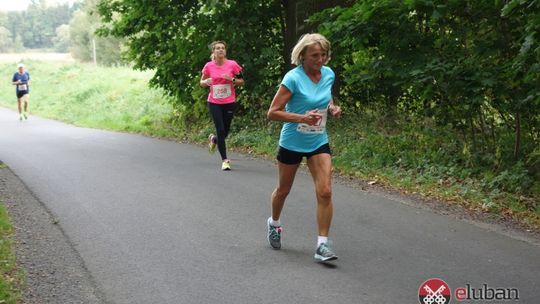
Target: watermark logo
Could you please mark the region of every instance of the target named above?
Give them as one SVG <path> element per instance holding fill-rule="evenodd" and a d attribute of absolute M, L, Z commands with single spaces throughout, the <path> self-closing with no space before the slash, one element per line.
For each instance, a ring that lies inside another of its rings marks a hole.
<path fill-rule="evenodd" d="M 420 285 L 418 292 L 420 304 L 449 304 L 451 297 L 451 291 L 449 285 L 444 281 L 440 279 L 436 278 L 431 278 Z"/>
<path fill-rule="evenodd" d="M 466 284 L 466 287 L 456 288 L 454 294 L 457 301 L 463 301 L 467 300 L 471 301 L 482 300 L 493 300 L 502 301 L 515 300 L 519 300 L 519 290 L 516 288 L 494 288 L 487 285 L 489 284 L 483 284 L 482 287 L 476 288 L 472 287 L 470 284 Z"/>
<path fill-rule="evenodd" d="M 481 303 L 485 303 L 484 301 L 506 301 L 519 301 L 520 297 L 518 288 L 508 288 L 492 287 L 487 284 L 482 284 L 481 287 L 474 287 L 467 283 L 464 287 L 455 288 L 453 293 L 448 284 L 444 280 L 437 278 L 431 278 L 420 285 L 418 292 L 420 304 L 449 304 L 452 296 L 459 302 L 466 301 L 468 303 L 480 301 Z"/>

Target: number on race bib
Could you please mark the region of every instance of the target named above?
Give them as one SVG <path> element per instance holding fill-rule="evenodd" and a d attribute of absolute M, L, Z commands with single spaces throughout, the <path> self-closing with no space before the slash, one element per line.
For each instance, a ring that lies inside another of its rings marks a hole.
<path fill-rule="evenodd" d="M 319 108 L 318 113 L 322 115 L 321 120 L 320 118 L 316 125 L 311 126 L 303 123 L 299 123 L 297 127 L 297 131 L 301 133 L 308 134 L 321 134 L 325 132 L 325 128 L 327 119 L 327 109 L 320 109 Z"/>
<path fill-rule="evenodd" d="M 232 94 L 231 85 L 227 84 L 219 84 L 217 85 L 212 85 L 213 95 L 214 98 L 219 99 L 230 97 Z"/>

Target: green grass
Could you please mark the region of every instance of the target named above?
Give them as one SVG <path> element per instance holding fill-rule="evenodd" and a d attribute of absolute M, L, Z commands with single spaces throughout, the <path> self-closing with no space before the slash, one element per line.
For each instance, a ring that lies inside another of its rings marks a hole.
<path fill-rule="evenodd" d="M 18 302 L 21 296 L 21 290 L 23 283 L 23 276 L 21 271 L 16 267 L 16 259 L 13 250 L 13 243 L 12 239 L 13 232 L 13 228 L 4 206 L 2 199 L 0 197 L 0 303 L 4 304 L 14 304 Z"/>
<path fill-rule="evenodd" d="M 342 119 L 329 121 L 329 133 L 334 154 L 333 161 L 335 172 L 371 181 L 407 193 L 416 193 L 432 198 L 444 200 L 451 204 L 459 204 L 471 209 L 514 218 L 535 229 L 540 229 L 540 182 L 537 177 L 532 177 L 523 163 L 498 159 L 497 154 L 481 153 L 471 154 L 471 148 L 463 145 L 455 131 L 434 125 L 428 121 L 408 121 L 405 117 L 389 118 L 366 111 L 353 114 L 345 112 Z M 109 68 L 83 64 L 43 63 L 45 62 L 25 62 L 32 78 L 30 105 L 31 113 L 72 123 L 81 126 L 139 133 L 166 138 L 186 140 L 203 144 L 213 127 L 207 116 L 200 119 L 191 113 L 204 111 L 204 99 L 192 109 L 173 108 L 162 91 L 148 88 L 147 84 L 152 75 L 152 71 L 144 72 L 134 71 L 127 67 Z M 267 122 L 262 113 L 256 115 L 237 113 L 228 142 L 229 147 L 251 154 L 274 158 L 281 123 Z M 0 83 L 0 105 L 16 108 L 16 101 L 13 86 L 7 81 Z M 12 76 L 14 64 L 0 66 L 3 75 Z M 501 149 L 511 147 L 507 142 L 500 142 Z"/>
<path fill-rule="evenodd" d="M 353 175 L 369 180 L 375 180 L 381 184 L 406 192 L 420 194 L 424 196 L 443 200 L 451 204 L 459 204 L 474 210 L 497 214 L 518 219 L 531 228 L 540 229 L 540 194 L 534 190 L 534 185 L 540 182 L 531 177 L 522 162 L 508 162 L 507 168 L 493 170 L 494 165 L 488 162 L 482 163 L 463 151 L 460 141 L 453 132 L 442 127 L 433 126 L 428 122 L 399 122 L 391 128 L 392 132 L 388 134 L 388 128 L 374 127 L 375 123 L 369 122 L 355 124 L 346 120 L 335 124 L 332 137 L 335 148 L 334 164 L 339 171 L 347 175 Z"/>
<path fill-rule="evenodd" d="M 151 72 L 138 72 L 126 67 L 114 68 L 98 67 L 88 64 L 75 64 L 47 63 L 36 61 L 26 62 L 26 66 L 31 76 L 31 85 L 29 113 L 60 120 L 80 126 L 134 132 L 163 137 L 171 137 L 175 136 L 174 132 L 167 127 L 172 107 L 164 96 L 162 91 L 148 88 L 148 81 L 151 76 Z M 7 81 L 2 81 L 0 85 L 0 105 L 14 109 L 17 105 L 14 86 Z M 0 68 L 1 74 L 11 79 L 11 75 L 15 72 L 14 64 L 1 64 Z"/>

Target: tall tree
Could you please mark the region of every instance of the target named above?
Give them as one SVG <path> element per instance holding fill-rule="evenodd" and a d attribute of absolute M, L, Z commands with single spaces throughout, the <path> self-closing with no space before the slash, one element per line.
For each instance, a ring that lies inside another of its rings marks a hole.
<path fill-rule="evenodd" d="M 9 29 L 12 34 L 13 39 L 20 37 L 23 42 L 25 48 L 52 48 L 53 44 L 52 40 L 56 35 L 56 29 L 63 24 L 68 24 L 74 11 L 77 6 L 70 6 L 67 4 L 49 7 L 39 2 L 34 2 L 27 10 L 19 12 L 9 12 L 7 16 L 7 22 L 4 26 Z"/>
<path fill-rule="evenodd" d="M 512 32 L 517 39 L 513 41 L 513 45 L 516 49 L 519 48 L 519 52 L 510 54 L 511 63 L 510 73 L 511 81 L 511 88 L 515 95 L 515 99 L 516 103 L 511 106 L 512 110 L 515 111 L 515 135 L 516 139 L 515 142 L 514 157 L 518 158 L 521 148 L 521 135 L 520 133 L 522 116 L 525 115 L 525 120 L 529 125 L 525 128 L 530 130 L 531 134 L 536 141 L 536 143 L 540 143 L 540 0 L 525 1 L 523 0 L 512 0 L 507 3 L 503 9 L 502 16 L 521 26 L 512 28 Z M 535 152 L 528 161 L 534 164 L 538 175 L 540 175 L 540 144 L 536 144 Z"/>
<path fill-rule="evenodd" d="M 407 114 L 433 118 L 435 122 L 463 131 L 465 147 L 480 159 L 490 161 L 484 154 L 495 154 L 496 158 L 524 158 L 540 145 L 538 120 L 540 116 L 538 70 L 540 57 L 538 53 L 538 23 L 539 1 L 512 0 L 508 2 L 487 0 L 455 0 L 451 1 L 415 0 L 402 1 L 398 0 L 361 0 L 352 7 L 329 10 L 317 16 L 315 20 L 321 23 L 322 31 L 335 41 L 337 51 L 334 56 L 345 69 L 346 85 L 344 89 L 350 105 L 354 105 L 361 101 L 379 105 L 387 111 L 403 111 Z M 507 141 L 509 131 L 514 133 L 514 143 L 509 145 Z"/>
<path fill-rule="evenodd" d="M 8 52 L 12 50 L 12 36 L 8 29 L 2 26 L 0 26 L 0 52 Z"/>
<path fill-rule="evenodd" d="M 240 93 L 239 99 L 244 108 L 259 115 L 264 112 L 273 93 L 269 88 L 274 88 L 279 79 L 290 67 L 290 51 L 300 35 L 313 29 L 304 22 L 309 15 L 316 11 L 348 1 L 323 1 L 305 0 L 301 1 L 283 0 L 261 0 L 243 1 L 237 0 L 217 1 L 213 0 L 169 1 L 165 0 L 141 1 L 119 0 L 115 1 L 101 1 L 99 5 L 100 13 L 108 24 L 100 30 L 103 35 L 111 35 L 128 38 L 128 56 L 138 69 L 156 69 L 152 84 L 163 88 L 171 95 L 176 97 L 177 104 L 190 107 L 194 103 L 196 114 L 205 112 L 199 101 L 204 98 L 204 91 L 198 85 L 201 70 L 210 53 L 208 46 L 212 40 L 225 40 L 229 47 L 228 55 L 244 65 L 247 82 L 243 91 L 250 94 Z"/>
<path fill-rule="evenodd" d="M 64 53 L 69 51 L 70 43 L 70 30 L 69 25 L 65 24 L 63 24 L 56 29 L 56 36 L 52 39 L 53 45 L 55 51 Z"/>
<path fill-rule="evenodd" d="M 94 60 L 94 46 L 96 51 L 96 62 L 105 65 L 117 65 L 123 62 L 121 55 L 122 43 L 122 39 L 111 37 L 99 37 L 95 32 L 102 24 L 101 19 L 96 10 L 98 0 L 87 0 L 82 8 L 75 13 L 70 23 L 70 34 L 71 46 L 70 50 L 74 58 L 83 61 L 90 62 Z"/>
<path fill-rule="evenodd" d="M 150 84 L 164 88 L 172 96 L 176 97 L 177 105 L 192 108 L 194 113 L 205 113 L 203 100 L 205 91 L 199 87 L 200 71 L 210 55 L 209 44 L 214 40 L 225 40 L 228 45 L 228 56 L 238 61 L 245 69 L 244 76 L 247 80 L 244 92 L 248 91 L 249 95 L 241 93 L 239 99 L 244 106 L 249 105 L 253 108 L 261 108 L 267 101 L 268 87 L 274 87 L 281 74 L 281 54 L 282 44 L 280 26 L 280 2 L 265 0 L 247 1 L 169 1 L 165 0 L 147 1 L 136 1 L 120 0 L 118 1 L 101 1 L 99 5 L 100 13 L 108 24 L 101 29 L 101 33 L 128 38 L 128 50 L 126 55 L 138 69 L 155 69 L 155 74 Z"/>

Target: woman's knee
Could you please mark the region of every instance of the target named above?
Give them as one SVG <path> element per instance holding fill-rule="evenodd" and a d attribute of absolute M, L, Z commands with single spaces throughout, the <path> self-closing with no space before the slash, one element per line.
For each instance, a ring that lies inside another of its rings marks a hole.
<path fill-rule="evenodd" d="M 274 194 L 276 198 L 280 199 L 284 199 L 287 197 L 291 190 L 291 187 L 279 187 L 279 186 L 274 190 Z"/>
<path fill-rule="evenodd" d="M 318 198 L 323 200 L 324 201 L 330 201 L 332 197 L 332 191 L 331 187 L 327 186 L 318 186 L 316 190 L 316 194 Z"/>

